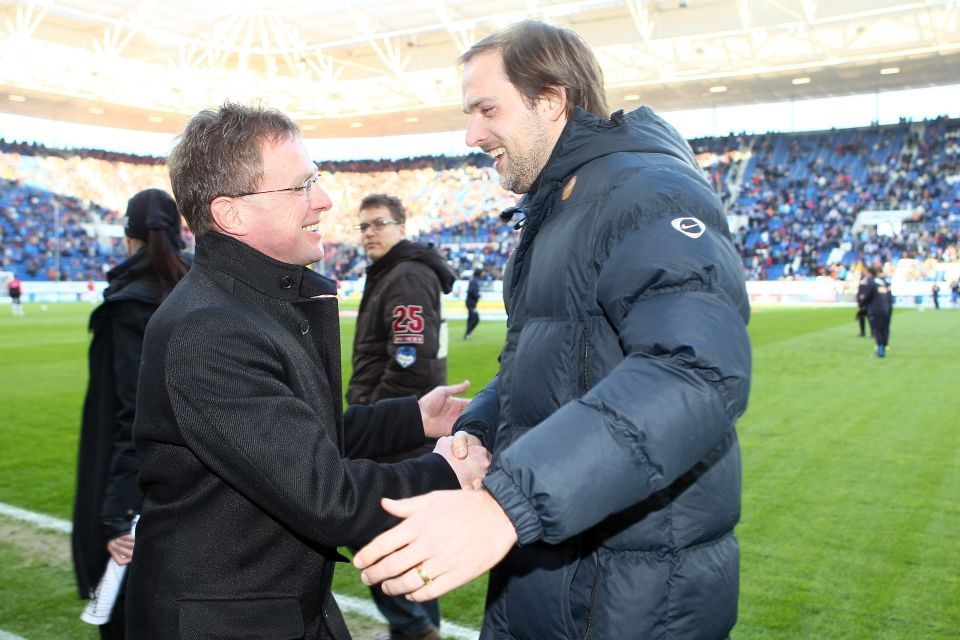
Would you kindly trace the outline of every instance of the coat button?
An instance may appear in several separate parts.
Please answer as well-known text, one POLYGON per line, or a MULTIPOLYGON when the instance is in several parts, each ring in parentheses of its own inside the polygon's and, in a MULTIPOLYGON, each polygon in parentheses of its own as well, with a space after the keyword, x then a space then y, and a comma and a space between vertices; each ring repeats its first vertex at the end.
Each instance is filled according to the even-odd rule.
POLYGON ((307 334, 309 331, 310 326, 308 321, 305 320, 300 322, 300 329, 302 334, 307 334))
POLYGON ((290 289, 294 284, 294 278, 288 275, 285 275, 279 278, 279 286, 283 289, 290 289))

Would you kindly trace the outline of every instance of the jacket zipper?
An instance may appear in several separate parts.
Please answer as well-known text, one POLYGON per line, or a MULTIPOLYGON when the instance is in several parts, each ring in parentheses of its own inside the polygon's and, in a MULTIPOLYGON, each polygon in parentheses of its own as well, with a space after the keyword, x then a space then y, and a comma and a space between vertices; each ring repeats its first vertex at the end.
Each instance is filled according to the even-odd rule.
POLYGON ((582 354, 583 378, 584 392, 588 391, 591 387, 589 373, 589 345, 588 341, 589 333, 586 323, 581 323, 582 327, 581 337, 582 341, 582 354))

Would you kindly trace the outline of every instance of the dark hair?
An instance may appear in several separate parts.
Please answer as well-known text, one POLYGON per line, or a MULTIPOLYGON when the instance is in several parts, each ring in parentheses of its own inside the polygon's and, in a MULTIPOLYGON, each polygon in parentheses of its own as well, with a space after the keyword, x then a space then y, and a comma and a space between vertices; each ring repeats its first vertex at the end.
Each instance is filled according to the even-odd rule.
POLYGON ((146 245, 146 260, 153 274, 156 278, 160 286, 160 297, 161 301, 167 297, 174 287, 187 273, 187 265, 180 256, 179 249, 170 245, 169 237, 166 231, 162 229, 150 229, 146 245))
POLYGON ((210 203, 217 197, 255 191, 263 174, 261 146, 265 143, 300 138, 300 129, 289 117, 277 110, 262 107, 226 103, 217 110, 206 109, 198 113, 190 120, 168 160, 172 189, 180 212, 184 217, 194 235, 199 238, 213 226, 210 203))
POLYGON ((384 194, 371 194, 364 197, 360 205, 359 211, 377 207, 383 207, 389 210, 390 214, 394 221, 401 223, 405 223, 406 215, 405 209, 402 203, 398 198, 384 194))
POLYGON ((458 64, 465 64, 477 55, 490 51, 500 51, 506 76, 531 108, 545 95, 557 92, 562 87, 567 95, 566 114, 569 119, 577 106, 601 118, 606 118, 609 114, 603 83, 602 70, 586 42, 573 31, 556 27, 534 20, 525 20, 492 33, 475 44, 458 59, 458 64))

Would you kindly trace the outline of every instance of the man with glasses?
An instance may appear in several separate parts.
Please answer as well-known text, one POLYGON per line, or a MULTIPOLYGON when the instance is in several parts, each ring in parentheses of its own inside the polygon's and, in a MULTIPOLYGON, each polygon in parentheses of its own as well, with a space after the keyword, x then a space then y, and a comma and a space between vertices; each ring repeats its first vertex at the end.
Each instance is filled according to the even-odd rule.
POLYGON ((488 464, 485 450, 465 461, 453 458, 449 438, 440 439, 435 452, 394 465, 373 463, 369 458, 412 449, 429 437, 444 436, 467 402, 451 396, 463 388, 441 387, 419 399, 405 398, 342 411, 338 308, 334 282, 304 267, 322 258, 320 218, 331 207, 295 124, 278 111, 229 104, 199 113, 190 122, 168 161, 178 207, 198 241, 192 268, 152 317, 145 336, 134 434, 144 498, 127 596, 127 636, 137 638, 350 638, 330 589, 338 546, 359 546, 392 523, 378 502, 382 497, 403 498, 437 489, 475 486, 488 464))
MULTIPOLYGON (((435 387, 446 383, 447 327, 442 314, 441 295, 451 291, 456 277, 436 250, 407 240, 405 230, 406 212, 399 198, 383 194, 370 194, 363 199, 359 208, 359 223, 354 226, 360 233, 363 247, 371 263, 366 272, 366 280, 359 310, 353 348, 353 372, 348 386, 347 401, 351 404, 369 404, 385 398, 420 397, 435 387)), ((409 602, 403 597, 391 598, 375 587, 371 592, 379 609, 388 620, 391 633, 382 640, 439 640, 440 613, 437 599, 422 603, 409 602)), ((434 448, 429 439, 424 445, 406 454, 385 459, 391 461, 419 455, 434 448)))

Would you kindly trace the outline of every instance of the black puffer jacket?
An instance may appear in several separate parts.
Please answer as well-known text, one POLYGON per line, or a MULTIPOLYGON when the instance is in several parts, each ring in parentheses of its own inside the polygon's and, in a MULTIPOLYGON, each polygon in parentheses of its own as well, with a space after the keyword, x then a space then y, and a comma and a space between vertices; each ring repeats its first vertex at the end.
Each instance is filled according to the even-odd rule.
POLYGON ((738 544, 732 532, 740 513, 740 455, 734 425, 747 404, 751 359, 746 325, 750 311, 738 256, 732 244, 721 203, 705 181, 685 140, 648 108, 605 121, 578 110, 560 138, 535 190, 526 200, 527 215, 520 242, 507 268, 504 296, 510 321, 499 374, 473 402, 458 425, 480 436, 494 453, 494 465, 484 484, 516 525, 520 544, 492 572, 482 638, 540 639, 593 638, 600 640, 725 638, 735 624, 738 593, 738 544))
POLYGON ((403 239, 369 267, 356 327, 352 359, 353 369, 346 397, 349 404, 370 404, 385 398, 396 398, 410 395, 421 396, 438 385, 446 384, 447 329, 442 314, 441 295, 451 291, 455 276, 436 250, 403 239))

